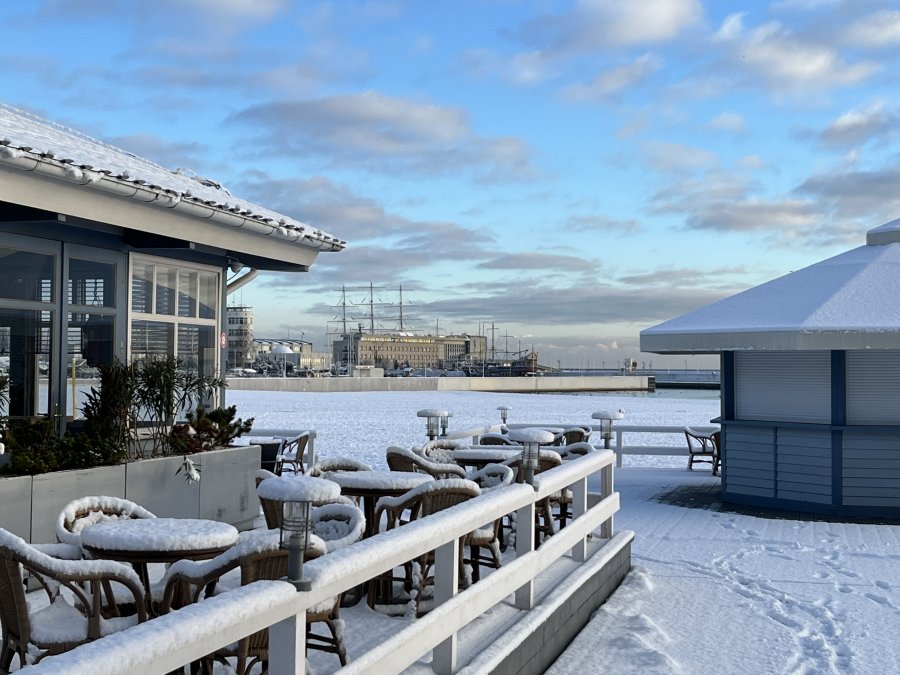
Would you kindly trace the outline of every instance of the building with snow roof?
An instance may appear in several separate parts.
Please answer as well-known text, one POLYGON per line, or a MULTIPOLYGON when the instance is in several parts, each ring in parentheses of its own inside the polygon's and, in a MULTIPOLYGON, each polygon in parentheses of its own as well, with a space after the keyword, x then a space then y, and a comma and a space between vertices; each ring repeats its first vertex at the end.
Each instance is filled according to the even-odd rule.
POLYGON ((173 171, 92 138, 8 106, 0 106, 0 341, 10 361, 10 416, 79 415, 77 401, 73 399, 75 365, 97 366, 116 358, 125 361, 151 354, 174 354, 203 373, 222 374, 227 356, 226 295, 254 278, 258 270, 306 272, 320 253, 341 251, 344 242, 323 231, 234 196, 215 181, 180 170, 173 171))
POLYGON ((721 353, 722 393, 722 497, 727 501, 830 513, 900 515, 900 260, 900 218, 868 232, 865 245, 642 331, 641 351, 684 354, 721 353))

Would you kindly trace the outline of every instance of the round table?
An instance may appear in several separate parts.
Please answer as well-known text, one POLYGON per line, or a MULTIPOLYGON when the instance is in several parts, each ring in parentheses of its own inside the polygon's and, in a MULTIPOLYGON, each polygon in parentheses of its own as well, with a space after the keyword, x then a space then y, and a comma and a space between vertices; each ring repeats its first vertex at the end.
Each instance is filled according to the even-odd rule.
POLYGON ((202 560, 215 557, 235 544, 238 538, 238 530, 230 524, 201 519, 147 518, 112 520, 92 525, 84 529, 81 534, 82 548, 94 558, 108 559, 132 564, 138 574, 148 594, 150 590, 147 568, 148 563, 168 563, 183 559, 202 560))
POLYGON ((520 457, 522 453, 521 447, 515 448, 508 446, 481 446, 476 448, 463 448, 451 451, 450 455, 455 462, 463 466, 470 466, 478 469, 482 468, 488 464, 495 463, 499 464, 505 461, 516 457, 520 457))

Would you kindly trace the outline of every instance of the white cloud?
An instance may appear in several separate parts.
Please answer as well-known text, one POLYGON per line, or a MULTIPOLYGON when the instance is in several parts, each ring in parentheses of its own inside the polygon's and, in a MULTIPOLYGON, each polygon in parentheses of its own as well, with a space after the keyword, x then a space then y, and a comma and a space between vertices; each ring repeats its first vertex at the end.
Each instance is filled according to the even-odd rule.
POLYGON ((703 13, 700 0, 642 0, 638 2, 627 2, 619 0, 578 0, 569 14, 539 16, 526 24, 519 33, 526 43, 540 45, 559 52, 583 51, 592 52, 614 46, 623 46, 658 43, 673 40, 684 30, 698 23, 703 13))
POLYGON ((686 170, 702 170, 711 168, 716 165, 718 158, 714 153, 698 148, 687 146, 683 144, 660 141, 651 141, 644 143, 642 150, 650 163, 655 169, 665 172, 680 172, 686 170))
POLYGON ((723 112, 710 120, 708 124, 711 128, 722 131, 728 131, 738 133, 746 132, 746 121, 740 114, 731 112, 723 112))
POLYGON ((900 10, 883 10, 871 14, 851 24, 847 32, 847 39, 852 43, 868 47, 879 48, 891 46, 900 43, 900 10))
POLYGON ((715 40, 729 47, 732 66, 759 78, 775 89, 826 89, 832 87, 857 84, 865 80, 880 67, 871 61, 846 62, 831 44, 802 38, 777 22, 767 23, 745 32, 742 14, 733 14, 726 18, 714 36, 715 40))
POLYGON ((238 21, 266 21, 270 19, 278 12, 288 6, 287 0, 179 0, 178 5, 190 5, 203 12, 206 16, 238 21))
POLYGON ((639 83, 660 67, 658 60, 649 54, 645 54, 627 65, 602 72, 595 77, 590 83, 572 85, 566 88, 563 93, 567 98, 578 101, 607 98, 616 94, 629 87, 639 83))
POLYGON ((886 111, 883 102, 875 102, 851 110, 841 115, 819 134, 819 142, 826 147, 841 148, 862 144, 874 139, 891 135, 897 128, 900 121, 894 113, 886 111))

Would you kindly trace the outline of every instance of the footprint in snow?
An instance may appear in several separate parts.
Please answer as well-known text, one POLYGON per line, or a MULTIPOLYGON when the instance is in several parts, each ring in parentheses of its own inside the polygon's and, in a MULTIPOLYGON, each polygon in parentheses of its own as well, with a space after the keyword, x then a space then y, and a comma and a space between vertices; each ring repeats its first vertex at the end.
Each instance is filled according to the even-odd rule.
POLYGON ((865 597, 880 605, 891 608, 896 609, 892 602, 886 597, 875 593, 864 593, 865 597))
POLYGON ((837 586, 837 588, 841 593, 852 593, 854 589, 850 586, 846 584, 841 584, 837 586))
POLYGON ((873 583, 878 587, 884 590, 890 590, 891 588, 889 582, 881 580, 877 580, 873 583))
POLYGON ((756 531, 752 529, 747 529, 743 531, 743 535, 744 534, 750 537, 758 537, 760 536, 759 532, 756 531))

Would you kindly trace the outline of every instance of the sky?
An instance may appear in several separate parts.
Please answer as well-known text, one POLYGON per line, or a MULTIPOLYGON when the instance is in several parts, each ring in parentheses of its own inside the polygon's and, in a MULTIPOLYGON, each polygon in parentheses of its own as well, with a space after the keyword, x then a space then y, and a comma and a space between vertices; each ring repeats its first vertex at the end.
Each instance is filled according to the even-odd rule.
MULTIPOLYGON (((535 349, 544 365, 611 367, 630 357, 657 367, 707 366, 711 358, 639 354, 638 331, 864 243, 865 232, 900 215, 897 85, 900 5, 876 0, 779 0, 745 3, 692 0, 512 0, 317 2, 278 0, 46 0, 0 5, 2 100, 158 162, 218 180, 234 194, 303 221, 347 241, 345 251, 320 255, 307 274, 264 273, 228 301, 253 307, 256 337, 302 337, 323 351, 342 302, 364 303, 373 284, 379 328, 395 329, 401 285, 405 328, 425 332, 487 334, 498 350, 535 349)), ((368 322, 368 309, 350 306, 351 322, 368 322)))

